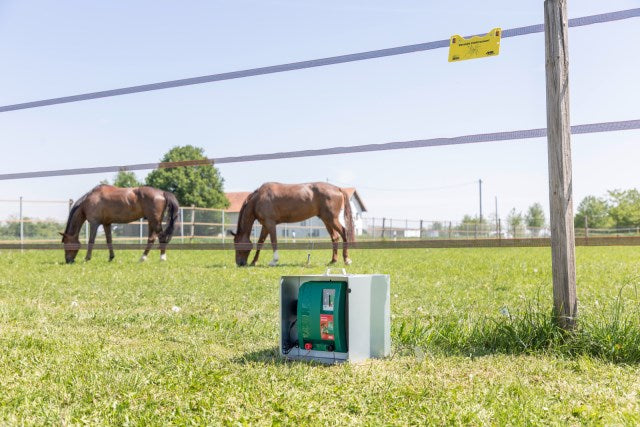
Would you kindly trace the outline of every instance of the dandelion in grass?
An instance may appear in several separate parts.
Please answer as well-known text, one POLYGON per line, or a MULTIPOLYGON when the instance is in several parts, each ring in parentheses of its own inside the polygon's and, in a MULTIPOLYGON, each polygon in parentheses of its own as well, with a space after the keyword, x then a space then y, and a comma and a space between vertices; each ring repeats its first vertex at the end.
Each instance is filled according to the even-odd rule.
POLYGON ((179 306, 175 306, 175 305, 172 307, 172 311, 175 313, 177 313, 181 311, 181 308, 179 306))
POLYGON ((507 317, 510 317, 510 315, 509 311, 507 307, 502 307, 499 311, 500 314, 507 317))
POLYGON ((71 307, 77 307, 79 305, 77 300, 73 300, 71 303, 71 307))

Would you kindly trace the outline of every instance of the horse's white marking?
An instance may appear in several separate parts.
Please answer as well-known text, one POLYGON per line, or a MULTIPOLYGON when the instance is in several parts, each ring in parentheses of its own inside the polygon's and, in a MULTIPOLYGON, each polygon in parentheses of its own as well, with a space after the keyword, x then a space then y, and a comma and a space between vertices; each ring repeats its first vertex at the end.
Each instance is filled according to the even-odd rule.
POLYGON ((348 258, 344 260, 345 265, 350 265, 352 264, 352 260, 349 258, 348 258))
POLYGON ((346 221, 344 217, 344 207, 343 207, 340 212, 338 216, 338 220, 341 225, 346 228, 346 221))
POLYGON ((165 254, 161 254, 160 259, 162 261, 167 261, 167 255, 165 254))
POLYGON ((271 266, 276 266, 279 260, 279 256, 277 250, 273 252, 273 258, 271 262, 268 264, 271 266))
POLYGON ((143 255, 142 257, 141 255, 140 262, 145 262, 147 260, 147 256, 146 255, 143 255))

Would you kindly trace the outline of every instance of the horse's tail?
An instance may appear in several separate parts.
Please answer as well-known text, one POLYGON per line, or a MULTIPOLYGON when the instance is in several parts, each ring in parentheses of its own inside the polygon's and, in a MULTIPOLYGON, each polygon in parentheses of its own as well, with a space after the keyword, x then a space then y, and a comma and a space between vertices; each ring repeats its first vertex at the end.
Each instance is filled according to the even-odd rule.
MULTIPOLYGON (((167 243, 169 242, 171 238, 174 231, 176 221, 178 217, 179 213, 179 205, 178 201, 173 193, 166 191, 163 194, 165 198, 166 202, 166 209, 168 213, 168 220, 167 227, 161 232, 159 237, 167 243)), ((162 216, 164 217, 164 211, 162 216)))
POLYGON ((346 228, 347 240, 349 242, 355 242, 355 233, 353 217, 349 197, 347 193, 344 189, 340 189, 343 195, 344 207, 344 216, 346 228))

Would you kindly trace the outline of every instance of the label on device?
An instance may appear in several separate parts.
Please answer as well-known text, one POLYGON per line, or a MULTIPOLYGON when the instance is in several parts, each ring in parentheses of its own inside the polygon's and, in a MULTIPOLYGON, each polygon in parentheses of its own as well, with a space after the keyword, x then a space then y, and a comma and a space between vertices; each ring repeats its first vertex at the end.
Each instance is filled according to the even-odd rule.
POLYGON ((320 325, 321 339, 326 340, 334 340, 334 316, 329 314, 320 314, 320 325))
POLYGON ((335 294, 336 290, 334 289, 323 289, 322 297, 323 303, 323 311, 332 311, 334 310, 335 298, 335 294))

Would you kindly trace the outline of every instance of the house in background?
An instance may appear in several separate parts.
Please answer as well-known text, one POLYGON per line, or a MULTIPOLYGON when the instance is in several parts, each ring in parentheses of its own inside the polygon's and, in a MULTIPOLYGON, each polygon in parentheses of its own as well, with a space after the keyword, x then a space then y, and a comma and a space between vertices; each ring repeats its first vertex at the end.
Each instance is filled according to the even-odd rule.
MULTIPOLYGON (((282 224, 277 226, 278 237, 292 238, 323 237, 328 237, 328 233, 322 221, 318 217, 314 217, 298 223, 282 224)), ((235 231, 238 218, 239 212, 244 202, 251 192, 229 192, 225 195, 231 204, 225 211, 225 231, 230 230, 235 231)), ((356 235, 362 235, 364 224, 363 217, 363 213, 367 211, 365 206, 360 196, 355 188, 343 188, 347 193, 350 202, 356 235)), ((254 227, 253 236, 259 236, 261 225, 256 221, 254 227)), ((340 218, 341 223, 344 223, 343 211, 341 211, 340 218)))

